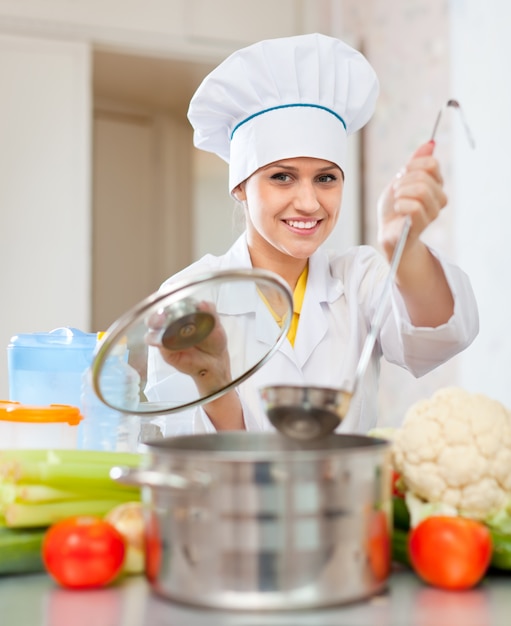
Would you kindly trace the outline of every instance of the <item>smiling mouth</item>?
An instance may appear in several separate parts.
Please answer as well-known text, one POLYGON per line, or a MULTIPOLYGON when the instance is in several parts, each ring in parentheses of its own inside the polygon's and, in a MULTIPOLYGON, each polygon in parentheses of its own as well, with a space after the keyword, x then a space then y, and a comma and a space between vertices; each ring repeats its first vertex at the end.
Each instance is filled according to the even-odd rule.
POLYGON ((286 224, 291 227, 303 230, 310 230, 314 228, 319 224, 319 220, 298 221, 299 220, 284 220, 286 224))

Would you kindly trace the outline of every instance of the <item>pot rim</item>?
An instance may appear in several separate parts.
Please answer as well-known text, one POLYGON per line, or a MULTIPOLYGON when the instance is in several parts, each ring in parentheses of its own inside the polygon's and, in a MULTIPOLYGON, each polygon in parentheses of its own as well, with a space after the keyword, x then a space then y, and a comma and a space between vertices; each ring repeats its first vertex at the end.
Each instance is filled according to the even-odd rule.
POLYGON ((212 433, 197 435, 185 435, 145 442, 143 446, 146 451, 161 458, 181 458, 193 456, 202 460, 208 459, 245 462, 262 461, 294 461, 298 459, 310 459, 334 455, 371 454, 379 450, 385 450, 391 446, 388 440, 365 435, 353 434, 333 434, 314 441, 297 441, 276 433, 257 433, 242 431, 230 431, 223 433, 212 433))

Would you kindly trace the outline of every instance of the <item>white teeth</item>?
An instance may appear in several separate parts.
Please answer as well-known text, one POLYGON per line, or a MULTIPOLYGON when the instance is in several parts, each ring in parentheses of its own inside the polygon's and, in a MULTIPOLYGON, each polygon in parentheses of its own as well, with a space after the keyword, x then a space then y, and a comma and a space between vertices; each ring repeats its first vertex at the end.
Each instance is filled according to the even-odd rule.
POLYGON ((318 222, 317 220, 304 222, 305 221, 298 221, 288 220, 285 222, 292 227, 302 229, 310 229, 314 228, 317 224, 318 222))

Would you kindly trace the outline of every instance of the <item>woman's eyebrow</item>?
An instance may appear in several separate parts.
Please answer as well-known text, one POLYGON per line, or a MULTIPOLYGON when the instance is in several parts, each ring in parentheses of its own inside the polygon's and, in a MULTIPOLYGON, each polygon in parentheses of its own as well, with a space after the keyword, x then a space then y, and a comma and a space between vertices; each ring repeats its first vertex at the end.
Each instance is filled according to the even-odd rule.
POLYGON ((263 167, 262 169, 283 169, 283 168, 291 170, 295 170, 299 169, 296 166, 288 165, 284 163, 273 163, 263 167))
POLYGON ((322 167, 324 168, 320 168, 316 171, 320 172, 324 172, 334 170, 340 171, 340 169, 337 165, 331 164, 333 165, 322 167))
MULTIPOLYGON (((278 164, 274 163, 263 167, 262 169, 268 170, 273 169, 283 169, 296 171, 301 168, 283 163, 278 164)), ((316 173, 321 172, 325 172, 333 170, 341 171, 337 165, 333 164, 316 169, 316 173)))

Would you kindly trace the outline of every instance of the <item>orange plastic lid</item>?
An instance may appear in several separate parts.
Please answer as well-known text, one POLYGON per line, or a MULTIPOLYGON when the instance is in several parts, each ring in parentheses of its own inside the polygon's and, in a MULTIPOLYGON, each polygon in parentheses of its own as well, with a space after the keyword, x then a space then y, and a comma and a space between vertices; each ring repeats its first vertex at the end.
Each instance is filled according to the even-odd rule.
POLYGON ((83 418, 78 407, 67 405, 53 404, 45 406, 37 406, 25 405, 18 402, 0 400, 0 421, 4 421, 26 423, 53 423, 64 422, 70 425, 78 425, 83 418))

